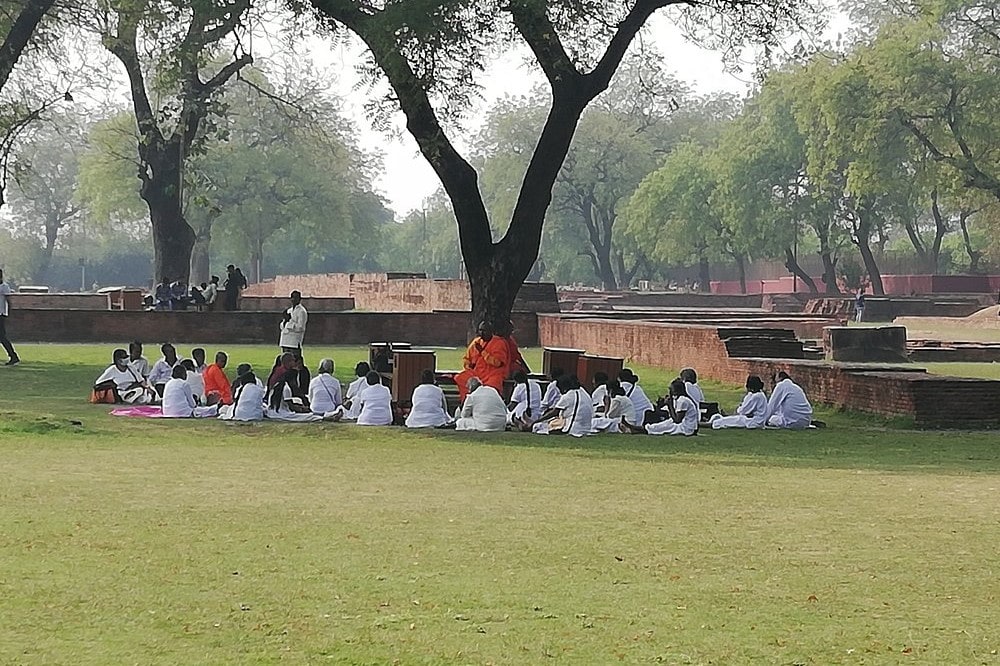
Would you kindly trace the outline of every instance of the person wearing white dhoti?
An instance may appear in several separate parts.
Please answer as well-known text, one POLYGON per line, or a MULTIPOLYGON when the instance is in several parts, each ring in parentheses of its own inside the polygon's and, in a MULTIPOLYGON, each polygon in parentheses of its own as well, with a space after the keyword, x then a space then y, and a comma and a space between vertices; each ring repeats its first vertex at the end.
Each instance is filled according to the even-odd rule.
POLYGON ((511 424, 517 421, 523 424, 533 423, 542 413, 541 405, 542 397, 541 387, 538 381, 529 378, 525 372, 517 371, 512 378, 515 384, 511 394, 510 402, 508 406, 510 410, 508 419, 511 424))
POLYGON ((635 411, 631 400, 625 395, 624 390, 616 380, 610 380, 606 386, 610 398, 606 412, 601 415, 595 415, 592 421, 594 432, 619 433, 623 432, 621 425, 622 420, 631 423, 635 421, 635 411))
POLYGON ((310 381, 308 391, 308 401, 313 414, 327 415, 341 410, 342 400, 342 388, 340 382, 333 375, 335 368, 333 359, 325 358, 320 361, 317 375, 310 381))
POLYGON ((359 362, 356 366, 355 371, 356 379, 349 384, 346 391, 344 402, 345 412, 343 416, 343 420, 347 420, 356 421, 360 413, 361 407, 360 403, 358 399, 362 390, 368 386, 366 376, 371 370, 368 362, 359 362))
POLYGON ((186 376, 185 380, 189 385, 196 400, 201 405, 206 405, 206 400, 204 379, 201 373, 197 371, 194 361, 190 359, 185 359, 180 363, 179 367, 183 367, 186 371, 186 376))
POLYGON ((700 408, 701 403, 705 402, 705 398, 704 393, 701 388, 697 383, 698 380, 696 371, 692 368, 685 368, 681 370, 679 377, 684 381, 688 397, 700 408))
POLYGON ((594 390, 591 395, 593 407, 596 414, 604 414, 609 397, 607 384, 609 380, 608 374, 601 372, 596 372, 593 377, 594 390))
POLYGON ((739 428, 750 429, 756 429, 763 428, 766 422, 768 413, 767 398, 763 393, 764 385, 760 377, 751 375, 747 378, 746 385, 747 393, 734 415, 726 416, 715 414, 709 419, 713 429, 739 428))
POLYGON ((640 429, 636 428, 632 431, 645 432, 651 435, 678 435, 689 436, 697 434, 700 416, 698 407, 686 393, 684 381, 678 378, 671 383, 665 406, 670 417, 662 422, 649 424, 640 429))
POLYGON ((420 385, 415 388, 412 395, 410 412, 405 420, 405 426, 409 428, 437 428, 453 422, 447 411, 447 400, 441 388, 435 384, 435 376, 433 371, 428 369, 423 371, 420 385))
POLYGON ((95 389, 107 388, 113 385, 119 399, 125 404, 149 404, 157 400, 157 396, 138 372, 130 366, 128 353, 123 349, 114 349, 113 354, 113 362, 97 379, 94 385, 95 389))
POLYGON ((467 383, 468 393, 462 406, 456 424, 456 430, 488 432, 501 432, 505 430, 507 425, 507 407, 499 393, 493 387, 484 385, 477 377, 471 377, 467 383))
POLYGON ((305 423, 322 421, 323 417, 310 411, 297 411, 302 407, 300 406, 293 410, 293 406, 298 406, 301 399, 295 397, 291 387, 286 381, 282 380, 273 384, 269 390, 270 394, 265 402, 264 417, 270 420, 298 423, 305 423))
POLYGON ((301 350, 309 314, 301 303, 301 293, 296 290, 291 292, 290 297, 292 305, 284 314, 280 326, 280 334, 279 345, 283 352, 292 352, 301 350))
POLYGON ((564 375, 558 380, 561 397, 554 407, 541 416, 540 421, 534 424, 533 431, 537 434, 569 434, 575 437, 582 437, 592 433, 594 412, 591 396, 582 388, 575 374, 564 375))
POLYGON ((172 378, 165 385, 162 402, 162 416, 173 418, 187 418, 194 417, 198 418, 213 417, 218 416, 218 406, 199 407, 195 399, 192 388, 186 379, 188 373, 186 368, 182 365, 178 365, 173 370, 172 378))
POLYGON ((619 380, 626 395, 632 402, 635 410, 634 421, 627 421, 632 425, 642 425, 645 419, 646 413, 653 410, 654 408, 652 403, 644 391, 639 385, 639 377, 633 373, 630 369, 624 368, 619 374, 619 380))
POLYGON ((543 413, 554 407, 561 397, 561 393, 558 388, 558 379, 563 375, 563 371, 558 368, 551 369, 551 380, 548 384, 541 400, 540 408, 543 413))
POLYGON ((161 346, 161 350, 163 357, 156 362, 150 371, 147 381, 157 392, 162 397, 163 389, 165 385, 172 377, 173 368, 180 364, 181 359, 179 358, 173 345, 169 343, 166 343, 161 346))
POLYGON ((767 411, 767 426, 786 429, 806 429, 812 424, 813 409, 802 388, 793 382, 784 371, 777 373, 775 387, 768 402, 767 411))
POLYGON ((220 407, 219 418, 226 420, 247 421, 260 421, 264 419, 264 406, 265 390, 263 384, 248 367, 244 368, 245 364, 241 364, 238 370, 238 376, 233 385, 233 404, 220 407), (239 372, 242 368, 243 372, 239 372))
POLYGON ((364 426, 387 426, 392 424, 393 418, 391 403, 391 392, 389 388, 381 383, 381 377, 377 372, 371 371, 366 376, 366 386, 360 393, 357 400, 360 404, 360 410, 357 421, 357 425, 364 426))

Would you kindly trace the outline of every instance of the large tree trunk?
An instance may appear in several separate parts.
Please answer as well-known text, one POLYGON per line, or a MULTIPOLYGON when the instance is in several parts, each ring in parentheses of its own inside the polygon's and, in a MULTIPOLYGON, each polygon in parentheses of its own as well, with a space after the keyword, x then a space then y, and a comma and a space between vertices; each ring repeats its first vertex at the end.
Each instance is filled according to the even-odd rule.
POLYGON ((932 204, 931 208, 933 217, 935 222, 935 234, 933 242, 930 249, 930 256, 932 263, 933 272, 938 272, 940 265, 940 255, 942 242, 944 237, 949 231, 947 221, 944 215, 942 215, 939 204, 939 195, 936 187, 932 192, 932 204))
POLYGON ((853 231, 853 239, 859 250, 869 279, 873 294, 878 295, 885 295, 884 288, 879 268, 870 244, 873 228, 872 220, 869 212, 863 208, 856 216, 853 231))
POLYGON ((966 252, 969 257, 969 272, 974 274, 979 272, 979 263, 982 257, 982 252, 973 248, 970 234, 968 228, 968 220, 972 213, 967 211, 961 211, 959 219, 965 248, 966 252))
POLYGON ((699 291, 702 292, 707 293, 711 291, 710 283, 711 279, 710 263, 706 255, 702 253, 699 257, 699 291))
POLYGON ((51 8, 55 4, 55 0, 22 0, 23 4, 3 42, 0 46, 0 91, 4 87, 17 61, 20 57, 44 16, 51 8))
POLYGON ((39 263, 32 278, 35 284, 47 284, 51 262, 54 252, 54 248, 60 227, 59 221, 48 217, 45 222, 45 243, 39 263))
POLYGON ((737 254, 734 258, 737 264, 741 293, 745 294, 747 293, 746 270, 746 261, 743 255, 737 254))
POLYGON ((798 263, 792 248, 785 248, 785 266, 787 270, 803 282, 806 286, 811 294, 817 294, 818 290, 814 280, 801 267, 798 263))
POLYGON ((822 248, 819 253, 823 267, 823 280, 825 287, 825 294, 832 295, 840 294, 840 289, 838 283, 836 267, 836 261, 830 248, 822 248))
POLYGON ((181 168, 179 151, 173 149, 173 144, 167 144, 165 149, 147 149, 150 167, 140 189, 140 195, 149 208, 154 250, 154 280, 189 281, 192 251, 195 243, 195 233, 184 217, 180 189, 180 178, 181 168))

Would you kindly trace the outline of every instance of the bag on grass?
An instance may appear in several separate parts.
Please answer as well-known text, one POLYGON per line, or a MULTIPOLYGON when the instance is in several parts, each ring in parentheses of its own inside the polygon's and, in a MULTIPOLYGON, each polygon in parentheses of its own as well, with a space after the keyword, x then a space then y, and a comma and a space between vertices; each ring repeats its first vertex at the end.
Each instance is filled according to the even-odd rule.
POLYGON ((94 386, 90 395, 89 402, 93 404, 113 404, 120 403, 121 399, 117 391, 116 384, 111 380, 110 380, 94 386))

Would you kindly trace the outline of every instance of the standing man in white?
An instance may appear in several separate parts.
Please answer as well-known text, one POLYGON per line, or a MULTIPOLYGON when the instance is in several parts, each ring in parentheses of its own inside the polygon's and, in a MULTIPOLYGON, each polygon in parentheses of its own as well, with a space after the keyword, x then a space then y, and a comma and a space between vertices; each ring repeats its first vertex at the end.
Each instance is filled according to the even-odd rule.
POLYGON ((280 326, 281 331, 279 343, 282 352, 300 352, 307 324, 308 314, 301 302, 301 293, 297 289, 290 294, 292 306, 285 311, 280 326))
POLYGON ((805 395, 803 389, 793 382, 787 373, 782 371, 777 373, 775 386, 768 403, 767 413, 768 413, 767 425, 776 428, 793 429, 797 430, 809 428, 812 422, 813 409, 805 395))
POLYGON ((0 268, 0 346, 1 344, 10 358, 4 365, 9 366, 13 366, 20 363, 20 359, 13 347, 6 332, 6 324, 9 313, 8 295, 14 293, 12 288, 4 281, 3 272, 0 268))

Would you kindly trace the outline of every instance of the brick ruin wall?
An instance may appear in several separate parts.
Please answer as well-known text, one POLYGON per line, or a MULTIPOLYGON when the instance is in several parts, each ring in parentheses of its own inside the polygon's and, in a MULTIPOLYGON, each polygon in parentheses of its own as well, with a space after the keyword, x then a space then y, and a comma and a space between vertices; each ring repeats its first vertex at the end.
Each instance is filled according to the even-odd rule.
POLYGON ((543 346, 580 348, 594 354, 620 356, 630 362, 671 370, 692 366, 703 376, 731 384, 742 384, 750 373, 766 377, 779 370, 789 372, 815 402, 842 408, 891 416, 909 416, 920 427, 1000 428, 1000 382, 931 375, 919 368, 903 366, 881 371, 877 366, 779 358, 731 358, 719 333, 720 327, 635 321, 616 321, 604 319, 570 319, 544 315, 539 317, 539 339, 543 346))
MULTIPOLYGON (((24 310, 13 311, 6 328, 15 342, 70 342, 123 344, 136 338, 148 344, 167 341, 224 344, 278 344, 280 312, 196 312, 192 311, 164 312, 89 310, 24 310)), ((406 341, 418 346, 447 346, 464 347, 468 342, 470 319, 468 312, 411 313, 320 312, 310 313, 304 345, 363 345, 375 341, 406 341)), ((515 313, 513 317, 519 344, 529 347, 538 345, 535 313, 515 313)))

